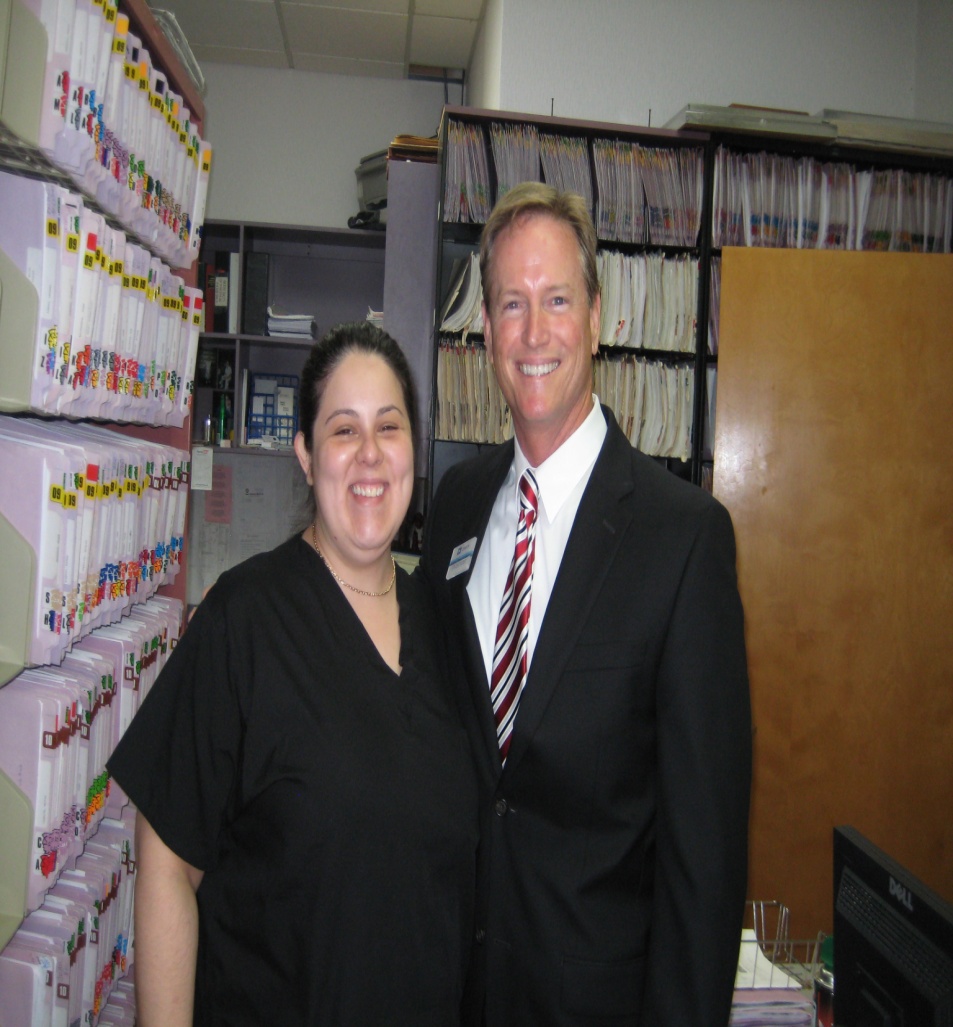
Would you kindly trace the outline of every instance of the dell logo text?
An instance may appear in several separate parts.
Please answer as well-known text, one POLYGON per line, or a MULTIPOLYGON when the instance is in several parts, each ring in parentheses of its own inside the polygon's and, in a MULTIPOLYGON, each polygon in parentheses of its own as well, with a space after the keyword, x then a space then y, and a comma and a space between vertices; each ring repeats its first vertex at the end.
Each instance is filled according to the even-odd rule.
POLYGON ((906 887, 894 880, 891 875, 889 882, 889 890, 891 897, 896 898, 898 902, 911 912, 913 912, 913 903, 912 896, 906 887))

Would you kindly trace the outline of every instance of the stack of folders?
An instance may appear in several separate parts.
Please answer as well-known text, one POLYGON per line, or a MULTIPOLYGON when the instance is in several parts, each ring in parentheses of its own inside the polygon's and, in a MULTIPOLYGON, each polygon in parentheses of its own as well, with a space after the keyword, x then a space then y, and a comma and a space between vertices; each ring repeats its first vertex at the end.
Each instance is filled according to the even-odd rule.
POLYGON ((307 339, 316 338, 317 328, 313 315, 307 314, 287 314, 278 312, 274 307, 268 306, 267 331, 268 336, 307 339))
POLYGON ((544 134, 540 138, 543 180, 561 192, 569 191, 580 195, 584 200, 589 211, 593 208, 593 194, 587 141, 581 138, 544 134))
POLYGON ((497 201, 514 186, 523 181, 541 181, 540 142, 538 131, 535 126, 529 125, 494 122, 490 124, 490 137, 497 181, 497 201))
POLYGON ((399 134, 394 137, 389 145, 387 155, 387 160, 404 160, 425 163, 437 163, 439 158, 438 141, 436 137, 422 137, 411 134, 399 134))
POLYGON ((0 356, 0 409, 166 425, 182 426, 190 408, 199 335, 202 325, 202 295, 146 249, 109 224, 77 194, 59 185, 0 171, 0 337, 5 341, 0 356))
POLYGON ((703 185, 703 151, 699 148, 652 148, 621 140, 598 139, 593 142, 593 154, 598 190, 595 218, 598 238, 624 242, 680 246, 695 246, 700 226, 701 204, 703 185))
POLYGON ((104 821, 96 837, 50 890, 42 906, 29 914, 0 956, 0 993, 3 997, 4 1023, 12 1025, 102 1024, 101 1013, 129 961, 128 954, 133 933, 133 903, 134 877, 129 871, 135 824, 130 813, 127 819, 104 821))
POLYGON ((105 817, 118 817, 129 800, 108 776, 104 766, 139 707, 180 634, 182 603, 175 599, 152 596, 115 624, 98 629, 75 645, 58 666, 25 670, 0 689, 0 767, 29 800, 34 810, 33 858, 28 878, 27 909, 37 909, 63 869, 72 865, 105 817))
POLYGON ((129 31, 129 16, 118 12, 119 0, 83 4, 68 0, 28 0, 17 8, 20 15, 5 43, 8 54, 17 53, 20 65, 35 58, 44 63, 42 93, 34 98, 25 87, 16 98, 19 107, 37 108, 22 112, 16 126, 37 124, 36 138, 22 139, 69 176, 82 192, 173 267, 189 266, 198 254, 211 162, 211 147, 202 141, 181 96, 175 94, 139 38, 129 31))
POLYGON ((713 355, 718 355, 718 349, 720 317, 721 261, 720 256, 713 256, 710 265, 709 296, 709 323, 708 352, 713 355))
MULTIPOLYGON (((653 148, 611 139, 594 139, 591 160, 587 139, 539 132, 535 126, 493 123, 489 127, 491 151, 497 183, 497 200, 521 181, 544 181, 560 191, 571 191, 581 196, 591 212, 594 208, 598 238, 630 243, 695 247, 700 226, 704 165, 701 147, 653 148), (592 181, 591 165, 596 169, 595 190, 592 181)), ((444 221, 484 223, 489 213, 488 196, 490 179, 483 128, 450 120, 447 133, 448 154, 444 198, 444 221)))
POLYGON ((484 137, 481 127, 450 120, 448 124, 443 218, 446 222, 485 223, 489 215, 492 201, 484 137))
POLYGON ((697 259, 686 255, 670 258, 657 253, 626 255, 615 251, 601 250, 598 255, 598 271, 602 294, 600 345, 609 347, 618 346, 689 353, 695 352, 695 337, 698 267, 697 259))
POLYGON ((116 981, 102 1012, 97 1027, 136 1027, 138 1022, 136 1009, 135 986, 134 981, 128 978, 123 978, 116 981))
POLYGON ((694 393, 694 368, 690 365, 671 365, 626 355, 621 359, 599 359, 594 362, 594 386, 596 394, 614 413, 624 433, 634 447, 651 456, 688 460, 691 455, 692 424, 694 393))
MULTIPOLYGON (((33 811, 24 922, 0 955, 0 985, 6 1024, 104 1023, 103 1012, 121 977, 130 969, 133 951, 134 819, 126 797, 107 773, 105 763, 161 670, 181 631, 183 608, 178 600, 153 596, 113 627, 101 628, 75 646, 58 668, 25 671, 0 690, 0 768, 29 801, 33 811)), ((128 1005, 128 991, 116 993, 117 1015, 128 1005)))
POLYGON ((486 351, 482 345, 466 345, 453 337, 441 336, 438 347, 437 364, 437 406, 435 432, 437 438, 452 441, 500 443, 512 436, 512 425, 510 412, 486 358, 486 351))
POLYGON ((950 253, 953 230, 953 177, 894 169, 870 170, 844 164, 765 153, 735 153, 720 147, 716 154, 713 211, 713 244, 717 247, 733 245, 772 247, 950 253))
POLYGON ((600 239, 641 244, 648 242, 644 192, 642 181, 641 162, 636 159, 639 145, 620 140, 598 139, 593 142, 593 154, 598 193, 595 216, 597 234, 600 239))
POLYGON ((58 664, 74 643, 93 629, 114 622, 178 575, 184 538, 190 453, 149 441, 136 440, 96 426, 1 417, 0 422, 0 480, 16 485, 0 492, 0 527, 3 533, 4 566, 33 566, 35 580, 10 582, 5 589, 11 597, 0 625, 4 653, 9 654, 24 648, 22 666, 58 664), (14 613, 25 637, 6 619, 14 613))
POLYGON ((715 424, 717 404, 717 365, 709 364, 706 368, 706 392, 704 438, 704 454, 706 459, 711 459, 713 455, 715 431, 715 424))
POLYGON ((701 149, 658 149, 644 148, 639 152, 643 163, 642 176, 646 197, 650 241, 657 245, 694 246, 697 240, 701 219, 701 205, 703 190, 703 153, 701 149))
POLYGON ((449 289, 441 311, 440 324, 440 331, 451 333, 462 333, 464 342, 468 333, 482 334, 483 330, 482 304, 483 296, 478 254, 474 252, 466 257, 456 260, 452 270, 449 289))
POLYGON ((811 996, 799 979, 786 971, 783 966, 770 960, 760 945, 753 930, 745 929, 742 937, 730 1023, 731 1027, 810 1027, 813 1023, 813 1004, 811 996))

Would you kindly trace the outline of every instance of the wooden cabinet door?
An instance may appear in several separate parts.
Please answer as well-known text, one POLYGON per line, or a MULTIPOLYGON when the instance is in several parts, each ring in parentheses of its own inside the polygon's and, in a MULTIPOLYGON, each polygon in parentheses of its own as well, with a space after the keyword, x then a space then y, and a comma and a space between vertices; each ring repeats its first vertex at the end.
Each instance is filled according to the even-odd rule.
POLYGON ((714 492, 732 513, 737 536, 739 577, 745 612, 755 731, 755 774, 751 826, 750 897, 783 902, 791 908, 793 935, 806 938, 832 925, 831 834, 834 824, 851 823, 948 899, 953 899, 953 485, 950 442, 953 435, 953 256, 725 249, 723 260, 714 475, 714 492))

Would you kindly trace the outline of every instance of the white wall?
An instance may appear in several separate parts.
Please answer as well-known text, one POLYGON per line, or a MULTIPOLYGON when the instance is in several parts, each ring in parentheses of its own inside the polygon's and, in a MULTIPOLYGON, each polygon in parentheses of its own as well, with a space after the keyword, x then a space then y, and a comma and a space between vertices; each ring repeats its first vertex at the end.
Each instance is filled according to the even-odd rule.
MULTIPOLYGON (((953 0, 665 0, 487 0, 485 20, 474 54, 466 100, 470 105, 543 114, 579 118, 637 124, 661 125, 688 103, 749 103, 815 112, 825 107, 953 123, 953 0)), ((382 149, 399 133, 430 135, 437 130, 445 93, 441 84, 209 64, 202 67, 208 84, 206 131, 215 148, 207 217, 340 227, 358 210, 354 170, 363 156, 382 149)))
POLYGON ((385 149, 396 134, 430 135, 436 132, 444 100, 443 84, 245 67, 210 63, 202 65, 207 84, 205 134, 214 147, 207 218, 263 221, 325 227, 343 227, 358 210, 355 170, 363 156, 385 149))
POLYGON ((816 112, 824 107, 911 118, 929 105, 933 120, 953 121, 953 89, 949 89, 949 60, 953 31, 948 25, 943 39, 931 41, 930 63, 943 66, 946 85, 942 96, 917 101, 917 87, 926 85, 927 73, 918 78, 918 7, 934 9, 932 22, 949 21, 950 0, 855 0, 625 0, 503 0, 501 108, 540 114, 562 116, 640 124, 662 125, 690 101, 715 104, 745 103, 816 112))
POLYGON ((953 2, 949 0, 920 0, 918 27, 918 58, 916 76, 916 117, 932 121, 953 122, 953 2))

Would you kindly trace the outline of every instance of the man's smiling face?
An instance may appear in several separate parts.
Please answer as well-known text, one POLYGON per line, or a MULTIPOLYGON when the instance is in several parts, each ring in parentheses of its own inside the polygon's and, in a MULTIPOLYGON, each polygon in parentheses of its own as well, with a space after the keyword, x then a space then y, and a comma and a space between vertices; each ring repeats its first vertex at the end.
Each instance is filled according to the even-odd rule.
POLYGON ((545 214, 528 214, 503 231, 494 243, 492 283, 486 283, 489 301, 484 310, 486 348, 502 392, 511 409, 516 434, 522 449, 533 466, 540 466, 582 423, 592 408, 592 358, 598 346, 600 315, 599 297, 590 307, 583 273, 581 254, 574 232, 568 225, 545 214))

